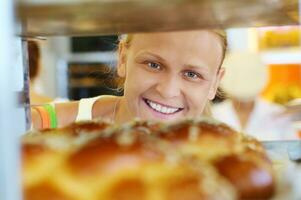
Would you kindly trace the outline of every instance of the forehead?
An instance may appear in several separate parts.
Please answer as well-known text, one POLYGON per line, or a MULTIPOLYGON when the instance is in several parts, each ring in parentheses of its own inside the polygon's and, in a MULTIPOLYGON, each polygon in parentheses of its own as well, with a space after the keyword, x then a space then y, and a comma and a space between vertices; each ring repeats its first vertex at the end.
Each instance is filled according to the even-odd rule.
POLYGON ((188 60, 195 62, 201 62, 209 66, 218 66, 221 60, 222 56, 222 43, 220 38, 215 33, 205 30, 200 31, 187 31, 177 32, 155 33, 135 34, 131 42, 130 49, 135 53, 140 53, 144 51, 147 51, 158 54, 165 59, 170 60, 175 60, 175 59, 179 62, 183 62, 188 60))

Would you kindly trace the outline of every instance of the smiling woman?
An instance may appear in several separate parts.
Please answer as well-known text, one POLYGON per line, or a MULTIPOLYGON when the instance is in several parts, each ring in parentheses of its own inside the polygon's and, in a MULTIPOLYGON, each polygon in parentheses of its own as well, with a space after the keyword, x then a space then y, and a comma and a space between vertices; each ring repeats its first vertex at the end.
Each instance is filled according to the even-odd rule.
MULTIPOLYGON (((222 31, 212 30, 197 30, 195 31, 187 31, 156 33, 144 33, 125 35, 120 39, 118 54, 118 61, 117 72, 123 86, 124 91, 124 95, 120 97, 110 96, 104 96, 80 100, 79 102, 73 102, 55 105, 55 110, 57 114, 58 126, 63 126, 72 122, 82 120, 88 120, 98 118, 106 119, 116 123, 122 123, 137 118, 148 120, 172 121, 186 117, 194 117, 202 115, 207 103, 214 98, 220 81, 224 73, 224 69, 220 68, 224 58, 226 47, 225 36, 222 31)), ((32 113, 35 128, 48 128, 41 126, 43 120, 34 109, 32 113)))

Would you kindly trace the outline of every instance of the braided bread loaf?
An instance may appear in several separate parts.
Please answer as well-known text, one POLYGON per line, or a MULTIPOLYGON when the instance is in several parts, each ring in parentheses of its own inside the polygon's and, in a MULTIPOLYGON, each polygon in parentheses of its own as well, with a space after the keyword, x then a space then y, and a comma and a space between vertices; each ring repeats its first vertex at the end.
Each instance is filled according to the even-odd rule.
POLYGON ((274 193, 274 178, 271 165, 260 143, 253 139, 242 136, 225 125, 206 120, 186 120, 179 123, 169 125, 151 122, 137 121, 120 126, 116 126, 103 122, 84 122, 71 125, 65 128, 32 133, 25 136, 22 143, 23 163, 23 183, 25 200, 102 200, 178 200, 187 199, 191 200, 198 199, 218 200, 239 199, 269 199, 274 193))

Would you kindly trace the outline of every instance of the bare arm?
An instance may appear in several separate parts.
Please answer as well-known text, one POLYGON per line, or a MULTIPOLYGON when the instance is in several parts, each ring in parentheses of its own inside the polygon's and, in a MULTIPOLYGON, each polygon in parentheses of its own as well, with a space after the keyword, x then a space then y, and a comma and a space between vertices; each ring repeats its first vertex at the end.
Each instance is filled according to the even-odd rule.
MULTIPOLYGON (((60 103, 55 104, 55 108, 57 117, 58 127, 61 127, 69 124, 75 121, 78 111, 78 102, 76 101, 72 101, 74 102, 60 103)), ((33 126, 34 129, 40 129, 42 128, 42 124, 41 117, 37 110, 33 109, 31 109, 31 113, 33 126)))

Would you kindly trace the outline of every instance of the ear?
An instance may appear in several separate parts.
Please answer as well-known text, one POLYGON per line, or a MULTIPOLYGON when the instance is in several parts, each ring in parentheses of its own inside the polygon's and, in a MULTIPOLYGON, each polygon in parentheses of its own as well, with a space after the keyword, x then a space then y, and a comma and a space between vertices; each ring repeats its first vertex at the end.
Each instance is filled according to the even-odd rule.
POLYGON ((220 68, 217 75, 215 80, 210 89, 208 97, 209 100, 213 100, 215 96, 219 85, 225 73, 225 68, 220 68))
POLYGON ((119 44, 118 57, 117 72, 118 76, 124 78, 126 75, 126 57, 125 48, 126 48, 124 43, 121 43, 119 44))

